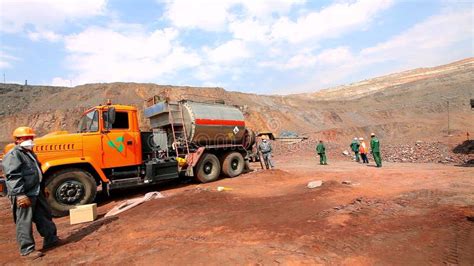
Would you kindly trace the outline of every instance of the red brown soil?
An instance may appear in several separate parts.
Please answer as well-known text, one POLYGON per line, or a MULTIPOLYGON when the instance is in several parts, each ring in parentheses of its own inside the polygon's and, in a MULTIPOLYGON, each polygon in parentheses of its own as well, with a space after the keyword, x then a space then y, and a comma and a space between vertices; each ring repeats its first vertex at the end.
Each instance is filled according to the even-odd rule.
MULTIPOLYGON (((467 218, 474 213, 474 169, 449 165, 387 163, 380 169, 346 161, 330 161, 328 166, 318 166, 315 158, 303 158, 296 155, 289 159, 281 157, 276 158, 278 170, 252 172, 233 179, 224 179, 209 184, 165 185, 119 194, 107 200, 99 200, 100 218, 95 222, 71 226, 67 217, 56 219, 60 238, 67 240, 65 245, 46 252, 46 256, 36 261, 35 264, 162 264, 205 264, 218 265, 241 264, 342 264, 350 265, 393 264, 407 265, 450 264, 474 265, 474 223, 467 218), (161 190, 168 197, 145 203, 114 218, 104 219, 103 215, 122 199, 141 195, 152 190, 161 190), (305 186, 311 180, 324 180, 322 187, 310 189, 305 186), (216 191, 216 186, 226 186, 234 190, 221 192, 216 191), (343 180, 350 180, 352 185, 342 185, 343 180)), ((0 255, 3 263, 12 264, 26 263, 18 256, 13 224, 7 199, 0 198, 0 255)), ((36 234, 38 245, 41 248, 41 238, 36 234)))

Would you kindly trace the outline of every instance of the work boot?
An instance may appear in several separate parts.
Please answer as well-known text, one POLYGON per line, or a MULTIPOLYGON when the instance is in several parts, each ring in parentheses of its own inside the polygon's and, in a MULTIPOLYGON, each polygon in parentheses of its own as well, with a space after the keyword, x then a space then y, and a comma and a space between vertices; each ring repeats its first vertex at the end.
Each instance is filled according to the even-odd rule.
POLYGON ((53 242, 49 243, 44 243, 43 246, 42 251, 45 251, 65 244, 65 241, 61 239, 57 238, 57 240, 53 242))
POLYGON ((23 258, 29 260, 35 260, 45 255, 44 254, 44 253, 35 250, 25 255, 22 255, 23 258))

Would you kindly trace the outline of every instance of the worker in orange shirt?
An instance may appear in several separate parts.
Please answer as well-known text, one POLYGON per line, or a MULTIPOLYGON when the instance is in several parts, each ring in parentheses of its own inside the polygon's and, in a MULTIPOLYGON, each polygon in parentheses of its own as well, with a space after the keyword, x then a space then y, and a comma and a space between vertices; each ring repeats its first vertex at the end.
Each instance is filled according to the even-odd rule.
POLYGON ((362 163, 369 163, 367 155, 368 151, 368 149, 364 140, 361 136, 359 139, 360 146, 359 144, 359 152, 361 156, 362 160, 362 163))

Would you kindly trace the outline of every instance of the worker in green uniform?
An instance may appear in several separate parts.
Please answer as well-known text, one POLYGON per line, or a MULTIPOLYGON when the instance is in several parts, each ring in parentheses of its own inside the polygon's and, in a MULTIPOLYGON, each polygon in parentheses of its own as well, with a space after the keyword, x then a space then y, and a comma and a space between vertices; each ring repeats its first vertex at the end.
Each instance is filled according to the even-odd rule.
POLYGON ((327 160, 325 152, 325 147, 322 140, 320 140, 319 143, 316 148, 316 151, 320 157, 320 164, 323 165, 327 165, 327 160))
POLYGON ((359 154, 359 149, 360 145, 359 141, 357 137, 355 137, 351 143, 350 146, 351 149, 354 153, 355 157, 355 161, 358 162, 360 161, 359 154))
POLYGON ((377 167, 382 167, 382 161, 380 151, 380 144, 378 139, 375 135, 375 133, 371 133, 371 140, 370 144, 371 148, 371 152, 373 156, 377 167))

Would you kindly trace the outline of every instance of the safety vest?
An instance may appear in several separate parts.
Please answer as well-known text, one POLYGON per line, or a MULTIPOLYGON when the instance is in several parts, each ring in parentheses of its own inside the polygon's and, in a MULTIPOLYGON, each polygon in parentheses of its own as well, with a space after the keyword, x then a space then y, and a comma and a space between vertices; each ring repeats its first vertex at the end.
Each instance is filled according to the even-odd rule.
POLYGON ((361 142, 360 144, 359 151, 360 153, 364 153, 364 154, 368 152, 365 142, 361 142))

